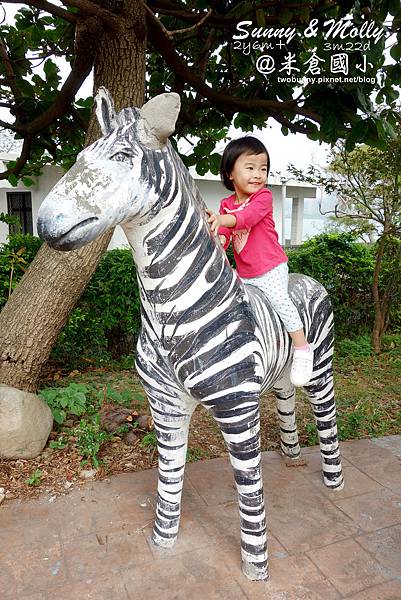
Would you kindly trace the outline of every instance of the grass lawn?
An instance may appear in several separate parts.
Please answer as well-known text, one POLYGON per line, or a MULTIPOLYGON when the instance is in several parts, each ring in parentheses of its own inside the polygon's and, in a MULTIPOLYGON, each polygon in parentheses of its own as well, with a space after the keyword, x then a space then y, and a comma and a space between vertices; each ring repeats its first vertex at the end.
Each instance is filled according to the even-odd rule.
MULTIPOLYGON (((0 459, 0 487, 5 487, 9 497, 31 497, 43 492, 65 493, 71 486, 79 483, 82 470, 96 468, 96 479, 102 478, 119 471, 136 471, 156 466, 157 458, 155 434, 145 426, 135 427, 137 416, 149 414, 148 405, 140 384, 132 369, 127 368, 132 359, 127 358, 123 364, 68 373, 51 370, 43 382, 43 388, 51 388, 46 394, 57 420, 47 446, 37 459, 10 461, 0 459), (121 425, 116 429, 105 431, 105 423, 116 418, 121 425)), ((378 357, 371 354, 368 340, 365 336, 354 340, 343 340, 337 344, 335 360, 335 382, 339 436, 341 440, 397 434, 401 432, 401 335, 390 335, 385 338, 383 353, 378 357)), ((191 422, 187 462, 221 456, 227 453, 220 431, 213 420, 202 407, 197 407, 191 422)), ((261 430, 262 450, 272 450, 280 448, 274 396, 267 394, 261 400, 261 430)), ((297 394, 297 421, 301 446, 316 445, 317 439, 312 412, 306 396, 300 390, 297 394)))

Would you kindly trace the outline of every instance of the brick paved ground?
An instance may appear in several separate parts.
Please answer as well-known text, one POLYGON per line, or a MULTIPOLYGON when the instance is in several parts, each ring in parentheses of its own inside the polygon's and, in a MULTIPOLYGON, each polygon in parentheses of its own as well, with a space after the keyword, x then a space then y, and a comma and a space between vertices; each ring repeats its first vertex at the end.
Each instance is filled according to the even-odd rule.
POLYGON ((8 503, 0 507, 0 599, 5 600, 151 600, 161 597, 166 600, 321 600, 349 599, 356 600, 401 600, 401 435, 373 440, 362 440, 343 443, 342 449, 346 486, 342 492, 330 492, 322 485, 317 448, 304 449, 307 466, 289 469, 277 452, 263 453, 263 470, 269 522, 270 582, 250 582, 241 574, 239 549, 240 544, 236 497, 228 459, 218 459, 193 463, 187 467, 180 534, 175 547, 170 550, 157 550, 150 542, 156 487, 156 470, 114 476, 108 481, 88 483, 85 487, 53 501, 46 497, 33 501, 8 503))

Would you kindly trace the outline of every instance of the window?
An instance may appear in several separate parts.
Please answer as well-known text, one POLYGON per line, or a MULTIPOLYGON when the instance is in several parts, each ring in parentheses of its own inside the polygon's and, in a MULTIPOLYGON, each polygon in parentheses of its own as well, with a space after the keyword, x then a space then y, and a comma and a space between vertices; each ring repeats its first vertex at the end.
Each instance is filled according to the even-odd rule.
MULTIPOLYGON (((18 218, 21 226, 21 232, 33 234, 32 211, 32 207, 31 192, 8 192, 7 196, 8 214, 18 218)), ((18 228, 10 224, 10 233, 14 233, 18 232, 18 228)))

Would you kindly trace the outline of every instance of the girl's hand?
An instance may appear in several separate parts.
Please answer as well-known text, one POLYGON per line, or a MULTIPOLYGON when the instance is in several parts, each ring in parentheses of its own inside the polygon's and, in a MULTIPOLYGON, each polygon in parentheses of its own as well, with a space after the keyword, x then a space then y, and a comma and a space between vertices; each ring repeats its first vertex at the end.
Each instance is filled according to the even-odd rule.
POLYGON ((210 224, 210 228, 211 232, 217 235, 218 229, 222 224, 221 221, 221 215, 215 213, 211 210, 210 209, 206 209, 207 214, 209 215, 208 222, 210 224))
POLYGON ((231 214, 225 214, 223 215, 214 213, 211 209, 206 209, 207 214, 209 215, 208 222, 210 225, 211 232, 217 235, 219 227, 223 227, 234 228, 237 221, 235 216, 231 214))

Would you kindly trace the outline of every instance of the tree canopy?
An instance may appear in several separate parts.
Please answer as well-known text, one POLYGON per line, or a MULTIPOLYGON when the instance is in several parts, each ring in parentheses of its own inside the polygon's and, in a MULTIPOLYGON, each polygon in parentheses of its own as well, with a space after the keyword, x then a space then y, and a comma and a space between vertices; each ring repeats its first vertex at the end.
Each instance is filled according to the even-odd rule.
MULTIPOLYGON (((278 0, 188 0, 150 0, 146 3, 137 0, 130 3, 146 14, 146 26, 134 33, 145 41, 146 59, 145 100, 164 91, 177 91, 183 100, 175 139, 189 135, 197 137, 192 156, 186 158, 187 164, 196 164, 198 172, 217 171, 219 159, 214 146, 226 136, 230 123, 246 131, 263 127, 269 117, 281 123, 283 133, 296 132, 333 144, 340 138, 346 140, 348 150, 359 142, 380 146, 393 136, 396 124, 395 105, 398 95, 395 86, 401 83, 401 5, 398 0, 314 0, 282 2, 278 0), (342 76, 328 82, 320 75, 328 75, 328 65, 334 55, 347 55, 349 77, 342 76), (385 47, 390 44, 393 64, 385 64, 385 47), (347 28, 341 19, 352 18, 347 28)), ((63 0, 57 3, 47 0, 27 0, 16 14, 14 24, 1 24, 0 55, 1 106, 9 109, 12 119, 0 122, 0 126, 11 130, 23 143, 21 155, 1 176, 16 185, 18 178, 37 174, 44 163, 52 162, 68 168, 83 145, 89 121, 92 97, 77 99, 82 84, 89 74, 101 49, 98 42, 105 31, 111 36, 126 35, 132 14, 123 0, 63 0), (61 59, 67 63, 70 72, 62 84, 61 59)))

